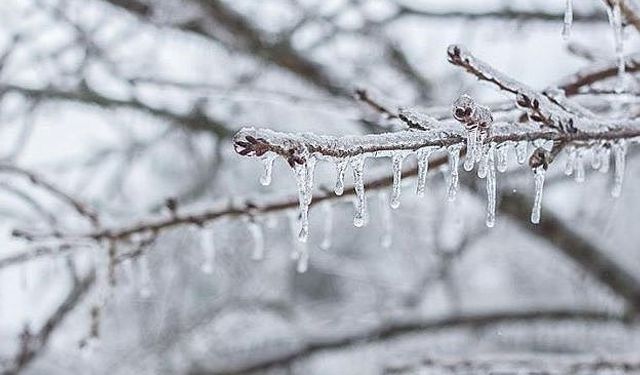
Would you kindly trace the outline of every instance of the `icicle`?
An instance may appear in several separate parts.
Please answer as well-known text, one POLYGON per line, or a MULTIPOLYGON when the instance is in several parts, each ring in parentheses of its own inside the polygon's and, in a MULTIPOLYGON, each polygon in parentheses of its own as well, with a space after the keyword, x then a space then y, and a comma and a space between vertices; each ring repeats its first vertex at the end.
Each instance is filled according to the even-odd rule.
POLYGON ((531 215, 531 222, 537 225, 540 221, 540 217, 544 183, 546 171, 542 165, 534 169, 535 191, 534 203, 531 215))
POLYGON ((260 178, 260 183, 264 186, 270 185, 272 178, 272 171, 274 162, 278 154, 272 153, 266 153, 262 158, 263 163, 264 167, 263 173, 260 178))
POLYGON ((392 193, 390 201, 390 206, 396 210, 400 205, 401 184, 402 164, 403 161, 407 155, 407 153, 398 151, 393 153, 392 160, 392 170, 393 178, 392 193))
POLYGON ((459 173, 458 169, 460 152, 462 145, 460 144, 456 144, 448 147, 447 149, 449 153, 449 169, 450 175, 448 193, 448 201, 454 201, 456 197, 458 188, 459 181, 459 173))
POLYGON ((264 241, 264 234, 262 226, 257 222, 251 219, 248 223, 248 228, 251 235, 253 244, 253 248, 252 259, 255 260, 262 260, 264 257, 264 248, 265 250, 264 241))
POLYGON ((478 133, 477 129, 473 129, 466 132, 467 139, 466 140, 467 150, 465 159, 463 167, 467 171, 471 171, 474 167, 477 149, 480 146, 478 142, 478 133))
POLYGON ((382 223, 382 235, 380 241, 382 248, 389 248, 392 243, 392 230, 393 226, 392 217, 392 213, 387 203, 388 197, 385 192, 380 192, 379 195, 381 213, 382 223))
POLYGON ((566 149, 567 155, 567 160, 566 162, 564 171, 565 175, 569 176, 573 174, 575 169, 577 156, 577 152, 573 147, 566 149))
POLYGON ((339 196, 343 195, 344 189, 344 178, 347 165, 349 160, 346 158, 340 158, 336 163, 336 182, 334 190, 335 194, 339 196))
POLYGON ((307 271, 309 258, 308 247, 307 243, 302 243, 298 244, 299 248, 298 249, 297 264, 296 269, 298 273, 304 273, 307 271))
POLYGON ((515 148, 517 161, 521 165, 525 163, 528 155, 528 141, 521 141, 516 144, 515 148))
POLYGON ((613 31, 614 35, 615 51, 618 63, 618 84, 615 91, 620 92, 624 91, 625 65, 623 31, 622 16, 620 2, 622 0, 612 0, 611 6, 606 6, 610 25, 613 31))
POLYGON ((211 274, 213 271, 213 264, 215 257, 216 250, 215 245, 214 234, 212 230, 204 229, 200 231, 200 242, 201 250, 203 253, 204 259, 201 268, 202 272, 206 274, 211 274))
POLYGON ((574 163, 575 172, 575 181, 579 183, 583 183, 585 180, 585 168, 583 154, 583 150, 580 149, 576 151, 575 164, 574 163))
POLYGON ((364 186, 364 177, 363 179, 364 170, 365 156, 361 155, 351 159, 351 166, 353 170, 353 177, 356 196, 355 203, 355 213, 353 221, 355 227, 362 227, 365 225, 366 221, 367 204, 364 186))
POLYGON ((432 152, 432 148, 427 147, 417 150, 418 170, 418 174, 416 192, 417 196, 420 197, 424 196, 426 186, 429 164, 429 157, 432 152))
POLYGON ((307 242, 309 231, 309 226, 308 213, 312 198, 313 179, 316 161, 315 156, 309 155, 306 163, 302 165, 296 164, 295 169, 294 167, 298 189, 299 199, 299 213, 300 227, 298 239, 303 242, 307 242))
POLYGON ((481 157, 478 165, 477 174, 479 178, 484 178, 487 176, 488 168, 489 152, 493 153, 494 145, 492 144, 490 145, 485 145, 480 153, 481 157))
POLYGON ((138 269, 139 275, 139 293, 140 297, 145 298, 149 298, 152 294, 151 279, 151 275, 149 266, 147 256, 141 255, 138 260, 139 270, 138 269))
POLYGON ((602 173, 608 173, 610 168, 610 164, 611 158, 610 151, 609 147, 607 147, 603 146, 600 153, 601 163, 601 165, 599 171, 602 173))
POLYGON ((592 152, 591 157, 591 166, 594 170, 598 170, 601 168, 602 164, 602 157, 601 155, 603 147, 599 146, 596 146, 591 149, 592 152))
POLYGON ((321 205, 324 218, 325 222, 324 223, 324 230, 323 239, 320 245, 320 249, 327 250, 332 246, 333 226, 333 208, 331 202, 328 200, 321 205))
POLYGON ((507 143, 500 145, 496 150, 496 155, 497 159, 496 161, 497 165, 496 166, 498 171, 502 173, 506 172, 508 165, 508 147, 509 147, 508 143, 507 143))
POLYGON ((627 145, 625 141, 621 140, 612 144, 612 148, 614 155, 614 181, 611 193, 612 196, 618 198, 621 194, 623 185, 625 170, 626 159, 627 145))
MULTIPOLYGON (((486 223, 487 227, 491 228, 495 225, 496 195, 496 168, 494 158, 493 145, 488 152, 487 161, 488 159, 487 166, 486 184, 487 196, 487 210, 486 223)), ((500 156, 500 148, 498 148, 498 161, 500 156)))
POLYGON ((568 40, 570 36, 573 19, 573 13, 572 0, 566 0, 566 4, 564 16, 564 23, 562 33, 564 40, 568 40))

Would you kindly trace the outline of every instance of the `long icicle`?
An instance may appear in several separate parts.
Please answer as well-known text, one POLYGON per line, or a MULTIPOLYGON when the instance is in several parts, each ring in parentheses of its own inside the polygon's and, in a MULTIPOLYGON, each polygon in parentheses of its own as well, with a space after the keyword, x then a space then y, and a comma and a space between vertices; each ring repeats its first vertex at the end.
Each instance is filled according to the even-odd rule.
POLYGON ((416 193, 418 197, 423 197, 426 189, 427 178, 428 174, 429 164, 429 159, 432 149, 427 147, 419 149, 416 154, 418 163, 418 175, 417 180, 416 193))
POLYGON ((402 173, 402 163, 406 156, 406 152, 394 152, 392 159, 392 172, 393 176, 392 191, 391 198, 389 202, 391 208, 396 209, 400 206, 401 185, 402 173))
POLYGON ((449 157, 449 172, 450 174, 448 192, 448 201, 454 201, 456 197, 458 189, 459 181, 459 170, 458 172, 460 153, 462 146, 461 144, 456 144, 448 147, 449 157))
POLYGON ((353 172, 354 187, 356 195, 355 202, 355 212, 353 222, 355 227, 362 227, 366 224, 367 201, 364 186, 364 170, 365 156, 362 155, 352 158, 351 165, 353 172))
POLYGON ((488 154, 486 183, 487 197, 487 208, 486 225, 490 228, 494 227, 496 218, 496 170, 494 152, 494 147, 490 147, 488 154))
POLYGON ((621 140, 613 144, 614 162, 614 179, 613 186, 611 192, 611 196, 618 198, 621 194, 624 180, 626 159, 627 146, 626 142, 621 140))
POLYGON ((543 193, 544 183, 546 171, 542 165, 538 167, 534 168, 535 192, 534 202, 532 211, 531 216, 531 222, 534 224, 538 224, 540 221, 541 208, 543 193))

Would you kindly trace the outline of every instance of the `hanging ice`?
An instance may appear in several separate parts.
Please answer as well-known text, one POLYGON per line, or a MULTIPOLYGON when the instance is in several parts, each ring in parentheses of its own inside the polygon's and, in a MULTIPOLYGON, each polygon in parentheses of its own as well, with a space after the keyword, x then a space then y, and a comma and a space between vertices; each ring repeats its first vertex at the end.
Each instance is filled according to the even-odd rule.
POLYGON ((622 191, 623 184, 625 171, 626 158, 627 146, 626 141, 622 140, 615 142, 612 146, 612 150, 614 154, 614 180, 611 195, 616 198, 620 196, 622 191))
POLYGON ((476 158, 476 153, 478 149, 479 145, 478 138, 478 133, 477 129, 467 130, 466 134, 467 138, 466 142, 467 148, 465 160, 463 166, 466 171, 471 171, 474 166, 476 158))
POLYGON ((528 151, 528 141, 521 141, 517 143, 516 144, 515 148, 517 161, 519 164, 523 164, 526 162, 528 151))
POLYGON ((215 257, 215 251, 216 253, 215 245, 214 234, 212 230, 203 229, 199 232, 200 236, 200 244, 204 259, 201 268, 202 272, 206 274, 211 274, 213 271, 213 264, 215 257))
POLYGON ((277 154, 269 152, 262 157, 264 168, 263 173, 260 178, 260 183, 264 186, 270 185, 272 179, 272 175, 273 165, 276 158, 277 154))
POLYGON ((392 229, 393 231, 392 213, 387 203, 388 195, 384 192, 380 192, 379 197, 381 213, 382 235, 380 241, 382 248, 389 248, 392 243, 392 229))
POLYGON ((390 201, 390 206, 395 209, 399 208, 400 203, 401 185, 402 163, 408 153, 402 151, 398 151, 393 153, 392 158, 392 172, 393 176, 392 193, 390 201))
POLYGON ((493 144, 486 144, 483 148, 480 154, 481 156, 480 160, 478 165, 477 174, 479 178, 485 178, 487 175, 488 169, 489 153, 493 154, 495 145, 493 144))
POLYGON ((364 186, 364 170, 365 156, 360 155, 351 159, 351 165, 353 172, 354 187, 356 195, 355 202, 355 212, 353 222, 355 227, 361 227, 365 225, 366 221, 367 204, 364 186))
POLYGON ((594 147, 590 150, 592 151, 591 156, 591 166, 594 170, 598 170, 601 168, 602 164, 602 158, 601 154, 604 147, 603 147, 599 145, 594 147))
POLYGON ((418 164, 418 174, 416 192, 417 196, 421 197, 424 196, 426 186, 429 164, 429 157, 432 152, 432 148, 426 147, 420 149, 416 152, 418 164))
POLYGON ((566 0, 566 3, 564 17, 564 23, 562 33, 564 40, 568 40, 570 36, 571 28, 573 20, 573 15, 572 0, 566 0))
POLYGON ((253 248, 252 259, 255 260, 262 260, 264 257, 264 235, 262 226, 257 222, 251 219, 248 223, 248 227, 252 240, 253 244, 253 248))
POLYGON ((601 163, 599 171, 602 173, 608 173, 610 168, 610 164, 611 158, 609 145, 604 146, 601 148, 600 155, 601 163))
POLYGON ((332 246, 333 224, 333 208, 331 203, 328 199, 326 202, 322 203, 321 208, 322 206, 322 211, 324 218, 324 229, 323 238, 321 243, 320 248, 324 250, 328 250, 332 246))
POLYGON ((621 6, 620 2, 623 0, 611 0, 609 4, 606 5, 609 22, 614 34, 615 51, 618 63, 618 84, 615 91, 621 92, 624 91, 625 66, 624 49, 624 39, 621 6))
POLYGON ((336 163, 336 182, 334 190, 335 194, 339 196, 343 195, 344 189, 344 178, 347 165, 349 160, 346 158, 340 158, 336 163))
POLYGON ((537 225, 540 221, 541 206, 542 202, 544 183, 546 171, 542 165, 534 169, 535 189, 535 194, 533 207, 531 215, 531 222, 537 225))
POLYGON ((449 201, 454 201, 456 197, 459 183, 459 171, 458 171, 460 152, 462 145, 460 144, 455 144, 448 147, 449 159, 449 170, 450 174, 448 192, 448 197, 449 201))
POLYGON ((495 165, 493 147, 491 147, 488 153, 487 160, 486 191, 487 189, 487 207, 486 226, 492 228, 495 224, 496 198, 496 167, 495 165))
POLYGON ((313 179, 316 161, 315 157, 313 155, 309 155, 305 164, 296 164, 294 168, 298 188, 299 202, 299 214, 300 228, 298 236, 298 239, 303 242, 307 242, 309 231, 309 226, 308 213, 312 198, 313 179))
POLYGON ((585 175, 584 154, 582 149, 578 149, 575 153, 576 154, 574 166, 575 170, 575 181, 579 183, 581 183, 585 181, 585 175))
POLYGON ((567 154, 567 158, 564 171, 565 175, 569 176, 573 174, 575 169, 576 162, 577 156, 577 151, 575 148, 571 147, 566 150, 567 154))
POLYGON ((509 145, 505 143, 497 147, 496 152, 496 159, 497 157, 496 164, 497 170, 502 173, 506 172, 508 165, 508 149, 509 145))

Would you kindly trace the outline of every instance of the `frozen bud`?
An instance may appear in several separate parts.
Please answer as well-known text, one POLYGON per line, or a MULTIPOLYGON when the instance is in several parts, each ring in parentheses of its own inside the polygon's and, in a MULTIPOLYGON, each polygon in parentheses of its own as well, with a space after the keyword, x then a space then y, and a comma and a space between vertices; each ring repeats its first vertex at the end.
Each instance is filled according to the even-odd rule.
POLYGON ((546 170, 551 162, 551 156, 550 152, 541 147, 538 147, 531 156, 529 160, 529 164, 532 169, 535 169, 541 166, 546 170))
POLYGON ((472 124, 482 130, 486 130, 490 127, 493 122, 493 116, 489 108, 485 106, 478 105, 472 115, 472 124))
POLYGON ((468 123, 471 119, 474 111, 477 106, 473 98, 465 94, 463 94, 454 101, 452 111, 453 117, 457 120, 463 123, 468 123))

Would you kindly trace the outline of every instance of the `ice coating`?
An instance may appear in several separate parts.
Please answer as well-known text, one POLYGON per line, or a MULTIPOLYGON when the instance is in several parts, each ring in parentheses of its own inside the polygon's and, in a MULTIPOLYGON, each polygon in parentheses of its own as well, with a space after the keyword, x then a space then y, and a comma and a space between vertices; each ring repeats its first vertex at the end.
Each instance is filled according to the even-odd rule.
POLYGON ((531 222, 534 224, 538 224, 540 221, 541 212, 541 208, 543 193, 544 183, 546 171, 543 166, 538 166, 540 167, 534 168, 534 175, 535 191, 534 202, 531 215, 531 222))
POLYGON ((515 147, 517 162, 521 165, 525 163, 528 155, 528 141, 521 141, 517 142, 515 147))

